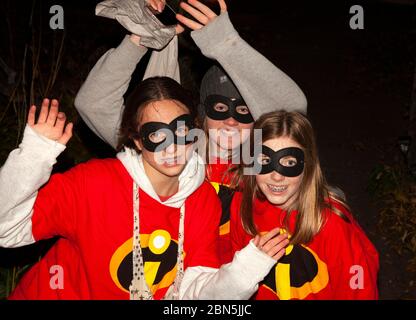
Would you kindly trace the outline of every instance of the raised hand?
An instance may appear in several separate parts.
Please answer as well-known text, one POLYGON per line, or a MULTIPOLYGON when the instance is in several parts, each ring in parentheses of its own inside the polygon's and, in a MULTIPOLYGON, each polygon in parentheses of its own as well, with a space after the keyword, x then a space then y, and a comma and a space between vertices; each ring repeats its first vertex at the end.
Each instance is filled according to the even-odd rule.
MULTIPOLYGON (((180 3, 181 8, 191 15, 196 21, 185 17, 181 14, 176 15, 177 20, 184 25, 193 30, 197 30, 202 28, 216 18, 217 14, 214 12, 207 6, 197 0, 188 0, 188 3, 184 2, 180 3)), ((224 0, 218 0, 219 5, 222 13, 227 11, 227 7, 224 0)))
POLYGON ((256 246, 262 251, 267 254, 276 261, 280 260, 285 253, 285 249, 289 243, 288 237, 286 233, 279 235, 280 231, 280 228, 276 228, 263 235, 256 235, 253 241, 256 246))
MULTIPOLYGON (((152 7, 154 9, 160 12, 162 12, 164 9, 166 4, 166 0, 147 0, 148 2, 152 7)), ((177 35, 181 33, 185 30, 182 26, 178 24, 178 25, 175 26, 176 33, 177 35)))
POLYGON ((49 139, 56 141, 61 144, 66 145, 72 136, 73 125, 71 122, 65 125, 66 121, 66 117, 65 113, 59 111, 59 102, 56 100, 52 100, 50 104, 50 99, 44 99, 42 103, 40 113, 38 117, 36 124, 35 121, 36 106, 32 105, 29 110, 28 119, 27 123, 34 131, 43 136, 49 139))
MULTIPOLYGON (((166 0, 146 0, 149 5, 155 10, 161 12, 164 10, 166 2, 166 0)), ((135 34, 131 34, 130 36, 130 40, 135 44, 139 46, 140 46, 140 36, 135 34)), ((185 30, 184 27, 179 24, 178 23, 175 27, 175 30, 177 35, 181 33, 185 30)))
POLYGON ((162 12, 164 9, 166 1, 164 0, 147 0, 148 4, 150 4, 153 8, 154 9, 160 12, 162 12))

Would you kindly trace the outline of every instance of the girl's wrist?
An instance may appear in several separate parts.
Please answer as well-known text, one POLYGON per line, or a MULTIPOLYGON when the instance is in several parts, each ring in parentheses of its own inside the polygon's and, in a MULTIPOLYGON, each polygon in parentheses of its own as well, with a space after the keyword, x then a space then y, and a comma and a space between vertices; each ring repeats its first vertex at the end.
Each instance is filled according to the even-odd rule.
POLYGON ((131 34, 130 37, 130 41, 134 44, 139 47, 143 47, 140 43, 141 37, 135 34, 131 34))

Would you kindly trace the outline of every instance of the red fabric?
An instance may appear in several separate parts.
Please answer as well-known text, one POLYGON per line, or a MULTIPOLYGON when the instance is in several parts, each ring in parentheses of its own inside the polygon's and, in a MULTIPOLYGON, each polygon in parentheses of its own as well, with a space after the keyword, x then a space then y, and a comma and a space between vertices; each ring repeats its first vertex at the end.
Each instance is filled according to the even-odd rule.
MULTIPOLYGON (((378 299, 377 280, 377 275, 379 267, 378 254, 376 250, 352 216, 345 208, 338 203, 331 200, 330 204, 345 214, 350 219, 350 224, 328 208, 324 213, 327 218, 326 222, 320 231, 308 245, 294 245, 289 254, 282 258, 261 284, 257 293, 253 298, 260 300, 271 300, 283 298, 285 292, 290 294, 285 298, 296 299, 378 299), (285 281, 275 281, 283 277, 285 281), (280 284, 282 289, 277 289, 280 284)), ((260 233, 265 233, 276 227, 283 227, 282 223, 286 213, 275 207, 267 201, 260 201, 256 199, 254 205, 254 221, 260 233)), ((233 252, 240 250, 253 238, 244 231, 239 215, 242 197, 241 193, 236 193, 231 208, 231 236, 233 252)), ((290 230, 294 231, 296 212, 290 218, 290 230)))
MULTIPOLYGON (((39 191, 32 218, 33 234, 36 240, 46 239, 57 235, 62 236, 41 261, 35 265, 27 272, 10 298, 15 299, 129 299, 128 287, 132 274, 132 262, 131 255, 132 247, 133 225, 132 179, 119 160, 115 159, 93 160, 77 166, 65 173, 53 175, 49 183, 39 191), (57 271, 51 272, 51 266, 61 266, 64 273, 63 278, 64 288, 52 289, 49 282, 57 283, 57 271)), ((151 279, 155 300, 163 297, 176 272, 177 238, 179 226, 179 209, 168 207, 154 200, 141 190, 139 198, 140 229, 143 254, 149 257, 144 259, 146 278, 151 279), (168 248, 161 253, 154 254, 151 243, 156 243, 151 234, 155 237, 162 234, 163 242, 169 244, 168 248), (166 267, 165 261, 174 262, 170 267, 166 267), (152 268, 153 272, 146 269, 152 268)), ((219 264, 216 250, 218 239, 217 233, 220 216, 220 203, 212 187, 205 183, 185 201, 184 267, 199 266, 218 268, 219 264)))
POLYGON ((214 159, 213 163, 207 165, 207 179, 216 187, 218 195, 221 201, 223 207, 221 221, 219 229, 220 236, 218 250, 219 257, 221 265, 231 262, 233 257, 229 230, 230 226, 230 216, 229 207, 231 203, 231 197, 226 195, 234 191, 229 186, 232 180, 230 174, 227 172, 232 165, 230 162, 224 163, 220 163, 221 159, 214 159), (218 189, 219 185, 222 190, 218 189))
POLYGON ((207 177, 211 183, 211 181, 223 184, 224 185, 229 185, 231 182, 231 177, 229 173, 227 172, 230 168, 232 165, 230 162, 226 163, 220 163, 220 159, 216 159, 212 163, 207 165, 207 177))

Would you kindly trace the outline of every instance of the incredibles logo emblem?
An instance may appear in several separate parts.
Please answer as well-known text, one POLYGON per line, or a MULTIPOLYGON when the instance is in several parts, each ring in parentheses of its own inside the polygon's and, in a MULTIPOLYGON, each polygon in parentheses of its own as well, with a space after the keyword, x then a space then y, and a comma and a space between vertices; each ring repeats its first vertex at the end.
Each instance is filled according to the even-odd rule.
MULTIPOLYGON (((156 230, 150 234, 140 234, 140 241, 142 250, 144 265, 144 271, 146 282, 154 295, 157 290, 169 287, 173 282, 176 275, 177 268, 176 264, 178 248, 178 244, 176 240, 172 239, 169 233, 164 230, 156 230)), ((133 238, 130 238, 117 249, 113 255, 110 262, 110 272, 112 279, 119 289, 125 292, 129 292, 129 287, 132 280, 133 266, 132 252, 133 244, 133 238)))
POLYGON ((278 263, 265 278, 262 285, 278 296, 280 300, 299 299, 303 299, 312 293, 317 293, 322 290, 327 286, 329 279, 327 266, 318 256, 313 250, 303 245, 291 245, 286 248, 286 254, 280 259, 278 263))

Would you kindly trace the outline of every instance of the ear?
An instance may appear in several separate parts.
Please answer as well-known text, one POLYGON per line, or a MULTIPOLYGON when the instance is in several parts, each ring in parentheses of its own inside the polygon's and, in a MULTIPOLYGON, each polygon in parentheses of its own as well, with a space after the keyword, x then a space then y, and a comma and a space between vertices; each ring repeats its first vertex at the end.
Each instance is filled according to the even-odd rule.
POLYGON ((140 139, 133 139, 134 143, 138 149, 138 150, 142 151, 143 147, 142 143, 140 139))

